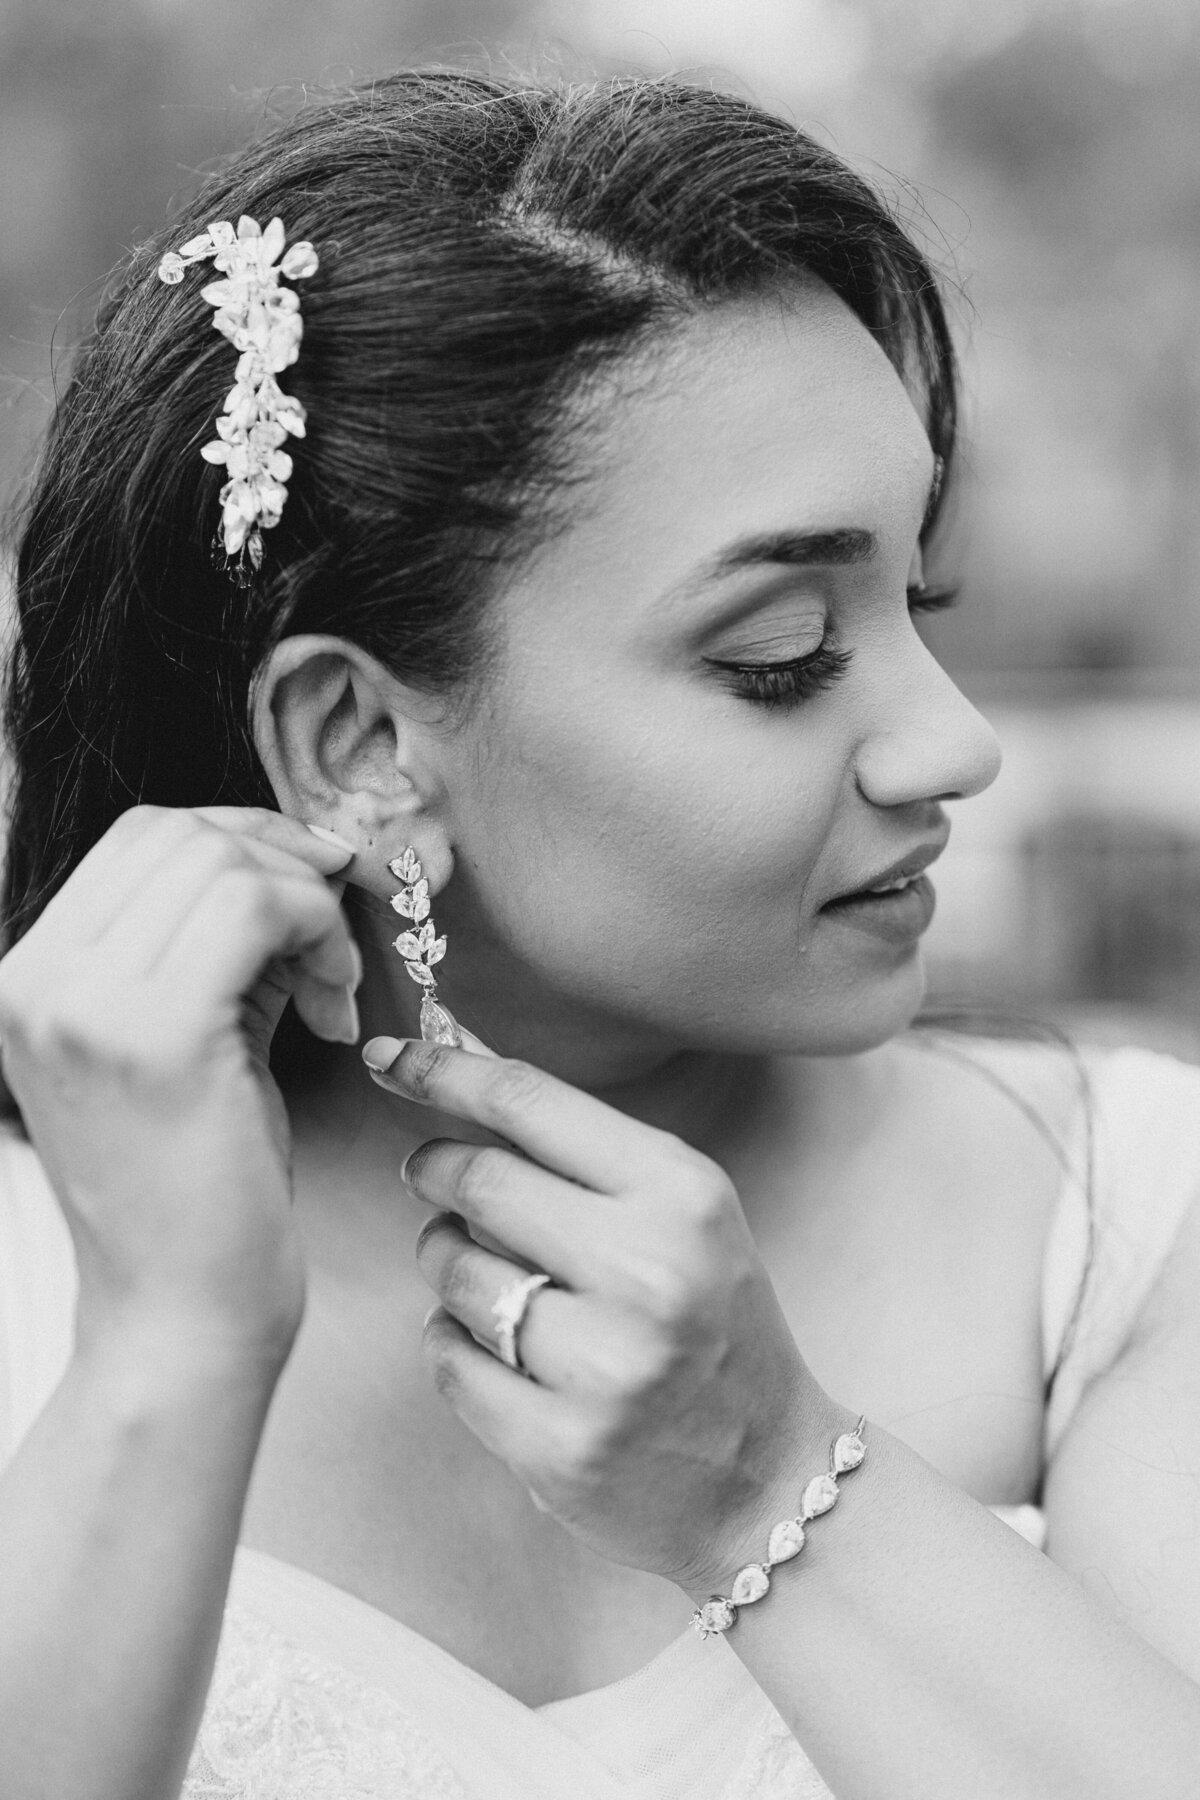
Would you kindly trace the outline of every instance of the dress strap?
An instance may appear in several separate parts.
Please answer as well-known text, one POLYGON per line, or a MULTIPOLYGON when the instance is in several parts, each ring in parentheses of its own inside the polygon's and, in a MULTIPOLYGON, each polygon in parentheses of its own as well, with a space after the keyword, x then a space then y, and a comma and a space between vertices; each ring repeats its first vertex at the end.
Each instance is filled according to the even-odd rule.
POLYGON ((1089 1383, 1112 1366, 1124 1348, 1190 1208, 1200 1197, 1200 1069, 1147 1050, 1130 1048, 1087 1056, 1088 1093, 1080 1110, 1076 1138, 1046 1242, 1043 1283, 1043 1329, 1047 1374, 1056 1368, 1045 1418, 1045 1454, 1052 1457, 1089 1383))

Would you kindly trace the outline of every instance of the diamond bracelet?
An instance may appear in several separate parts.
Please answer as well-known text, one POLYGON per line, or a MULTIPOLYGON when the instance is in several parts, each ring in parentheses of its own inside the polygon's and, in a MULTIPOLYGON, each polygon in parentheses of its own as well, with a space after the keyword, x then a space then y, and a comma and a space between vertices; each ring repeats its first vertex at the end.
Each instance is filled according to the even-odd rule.
POLYGON ((863 1414, 852 1431, 840 1434, 831 1445, 828 1472, 811 1478, 803 1491, 799 1516, 779 1521, 771 1530, 765 1562, 745 1564, 736 1574, 729 1597, 714 1594, 691 1615, 691 1623, 702 1638, 727 1632, 736 1621, 739 1607, 759 1601, 769 1591, 772 1569, 798 1555, 806 1541, 805 1525, 833 1508, 839 1496, 838 1477, 859 1467, 867 1454, 862 1438, 866 1418, 863 1414))

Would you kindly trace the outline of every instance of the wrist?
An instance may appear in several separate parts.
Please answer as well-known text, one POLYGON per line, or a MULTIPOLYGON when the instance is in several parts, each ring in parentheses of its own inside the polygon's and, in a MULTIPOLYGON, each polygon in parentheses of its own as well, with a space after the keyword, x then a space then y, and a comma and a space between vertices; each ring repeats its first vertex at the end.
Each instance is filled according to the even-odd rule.
POLYGON ((830 1474, 832 1447, 840 1437, 852 1435, 862 1416, 814 1386, 799 1398, 772 1438, 773 1457, 739 1503, 732 1505, 693 1566, 676 1578, 679 1586, 699 1605, 715 1594, 729 1595, 737 1573, 748 1565, 766 1565, 773 1529, 784 1520, 800 1520, 808 1484, 830 1474))
POLYGON ((186 1408, 192 1401, 210 1406, 222 1397, 251 1411, 265 1411, 290 1353, 299 1322, 265 1320, 235 1324, 174 1309, 126 1314, 118 1319, 94 1320, 81 1303, 78 1316, 74 1362, 89 1383, 99 1388, 119 1412, 152 1413, 159 1409, 186 1408))

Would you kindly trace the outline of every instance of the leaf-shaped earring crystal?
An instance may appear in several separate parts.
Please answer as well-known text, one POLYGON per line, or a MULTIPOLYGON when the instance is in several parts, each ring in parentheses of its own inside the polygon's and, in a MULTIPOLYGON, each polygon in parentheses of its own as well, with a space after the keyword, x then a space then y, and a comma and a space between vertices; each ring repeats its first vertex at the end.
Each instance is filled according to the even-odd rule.
POLYGON ((429 887, 413 848, 409 846, 388 864, 389 870, 402 884, 401 890, 390 898, 393 909, 413 925, 394 940, 394 947, 403 960, 408 973, 423 989, 420 1013, 420 1028, 422 1040, 457 1048, 462 1044, 460 1029, 453 1016, 439 1001, 433 968, 446 954, 446 938, 438 937, 430 913, 429 887))

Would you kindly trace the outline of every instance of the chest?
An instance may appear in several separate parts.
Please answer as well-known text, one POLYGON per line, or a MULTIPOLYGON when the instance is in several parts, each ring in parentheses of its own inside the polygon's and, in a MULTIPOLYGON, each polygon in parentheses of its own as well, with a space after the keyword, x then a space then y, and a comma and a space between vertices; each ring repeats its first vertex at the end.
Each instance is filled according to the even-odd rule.
MULTIPOLYGON (((394 1279, 359 1285, 315 1279, 308 1317, 272 1410, 247 1508, 246 1541, 342 1586, 412 1627, 532 1705, 605 1684, 645 1664, 684 1628, 689 1604, 672 1584, 598 1559, 532 1506, 525 1492, 436 1396, 419 1352, 421 1320, 432 1298, 398 1252, 394 1279)), ((971 1175, 964 1204, 962 1155, 909 1154, 894 1142, 889 1152, 812 1149, 801 1175, 786 1153, 738 1171, 759 1242, 795 1337, 818 1379, 831 1395, 901 1438, 960 1486, 985 1503, 1018 1503, 1035 1497, 1039 1473, 1041 1417, 1040 1264, 1051 1182, 1039 1158, 985 1157, 971 1175), (797 1179, 816 1200, 796 1206, 797 1179)))

